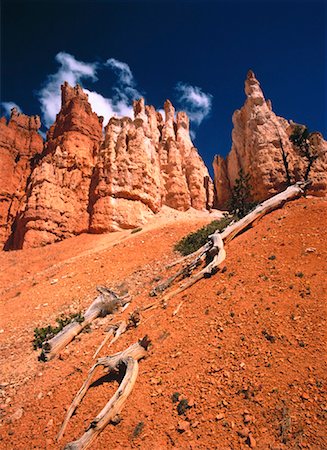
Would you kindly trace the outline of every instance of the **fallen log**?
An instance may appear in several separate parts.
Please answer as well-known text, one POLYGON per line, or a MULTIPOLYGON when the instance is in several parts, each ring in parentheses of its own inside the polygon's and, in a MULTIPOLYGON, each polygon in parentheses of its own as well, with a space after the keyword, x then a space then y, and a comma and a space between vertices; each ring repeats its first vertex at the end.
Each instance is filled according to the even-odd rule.
POLYGON ((100 358, 90 370, 87 378, 75 397, 68 410, 65 418, 57 437, 58 442, 62 438, 68 423, 90 386, 96 369, 102 366, 107 373, 119 369, 121 365, 126 365, 126 371, 123 379, 119 387, 116 392, 101 411, 91 423, 83 435, 77 440, 66 445, 64 449, 77 450, 86 449, 95 439, 98 435, 121 411, 127 399, 133 388, 137 378, 138 372, 138 361, 146 356, 148 347, 150 342, 147 336, 145 337, 125 350, 108 357, 100 358))
POLYGON ((298 182, 288 188, 284 191, 274 196, 260 204, 252 211, 240 220, 231 224, 222 233, 216 232, 209 237, 208 240, 202 247, 192 254, 178 260, 177 263, 189 262, 174 275, 169 278, 153 289, 150 294, 162 292, 166 289, 178 278, 185 275, 186 273, 190 274, 188 280, 183 284, 163 297, 160 302, 164 307, 169 299, 188 288, 204 277, 210 276, 217 271, 220 264, 225 260, 226 256, 224 245, 229 242, 248 227, 268 213, 283 206, 285 202, 295 199, 303 195, 309 182, 298 182), (192 275, 193 270, 204 260, 206 261, 206 266, 196 274, 192 275), (192 256, 194 259, 188 262, 192 256))
POLYGON ((85 312, 83 316, 84 320, 81 322, 76 322, 74 321, 65 326, 58 334, 49 340, 43 343, 41 352, 39 359, 43 361, 47 361, 51 359, 63 349, 69 343, 87 326, 95 319, 99 317, 104 317, 109 314, 113 314, 121 308, 125 306, 130 300, 128 296, 123 297, 119 297, 114 292, 103 286, 97 286, 98 293, 100 293, 85 312))

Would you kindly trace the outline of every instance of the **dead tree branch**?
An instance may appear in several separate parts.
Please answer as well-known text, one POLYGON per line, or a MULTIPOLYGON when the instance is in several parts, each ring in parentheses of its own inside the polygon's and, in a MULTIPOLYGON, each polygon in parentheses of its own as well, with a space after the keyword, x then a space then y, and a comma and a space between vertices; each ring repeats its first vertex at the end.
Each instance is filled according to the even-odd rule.
POLYGON ((178 260, 178 263, 185 263, 190 260, 190 256, 195 256, 193 260, 187 264, 173 276, 169 278, 156 287, 152 292, 162 292, 168 287, 179 277, 186 274, 191 274, 196 267, 200 264, 201 260, 205 260, 206 264, 204 268, 197 273, 190 276, 186 282, 171 292, 167 294, 160 300, 164 306, 168 300, 177 294, 185 290, 204 277, 209 277, 218 270, 218 266, 225 260, 226 254, 224 246, 240 233, 248 227, 268 213, 280 207, 286 202, 295 199, 304 194, 304 189, 308 183, 306 182, 298 182, 288 188, 284 191, 274 196, 260 204, 252 211, 240 220, 231 224, 222 233, 216 232, 208 238, 208 242, 193 254, 178 260))
POLYGON ((99 286, 96 288, 100 294, 96 298, 85 312, 83 322, 72 322, 63 328, 63 330, 51 339, 43 343, 40 358, 42 360, 47 361, 51 359, 70 342, 87 326, 95 319, 98 317, 104 317, 109 314, 113 314, 121 308, 125 306, 130 300, 129 296, 119 297, 112 291, 105 287, 99 286))
POLYGON ((138 372, 138 361, 146 356, 148 347, 150 343, 146 335, 142 340, 132 345, 125 350, 108 357, 100 358, 90 370, 87 378, 75 397, 68 410, 65 418, 57 437, 58 442, 62 438, 68 423, 90 386, 96 369, 102 366, 107 373, 117 370, 122 364, 126 366, 126 371, 123 379, 119 387, 116 392, 101 411, 91 423, 83 435, 77 440, 66 445, 64 449, 76 450, 87 449, 99 434, 121 411, 127 399, 133 388, 137 378, 138 372))
POLYGON ((95 359, 104 346, 113 335, 113 337, 108 345, 108 349, 114 342, 116 342, 122 334, 129 329, 137 327, 141 319, 140 317, 140 313, 138 309, 135 309, 129 316, 128 320, 122 320, 119 325, 117 324, 111 326, 106 336, 96 351, 93 357, 95 359))

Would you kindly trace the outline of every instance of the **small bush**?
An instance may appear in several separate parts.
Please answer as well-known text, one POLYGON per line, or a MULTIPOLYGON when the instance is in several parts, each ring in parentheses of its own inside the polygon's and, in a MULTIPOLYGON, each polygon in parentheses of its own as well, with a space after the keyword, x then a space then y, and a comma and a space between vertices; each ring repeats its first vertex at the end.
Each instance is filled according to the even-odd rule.
POLYGON ((235 216, 239 219, 243 218, 246 215, 255 207, 257 203, 251 201, 252 193, 252 187, 250 183, 250 175, 245 173, 241 167, 238 174, 238 177, 235 181, 235 185, 234 185, 229 203, 229 211, 235 216))
POLYGON ((142 421, 138 423, 135 427, 133 433, 133 438, 135 438, 139 436, 142 432, 144 427, 144 421, 143 423, 142 421))
POLYGON ((177 408, 178 415, 182 415, 185 414, 188 409, 190 409, 190 407, 187 399, 183 399, 178 403, 177 408))
POLYGON ((289 138, 294 145, 298 152, 300 157, 306 161, 306 167, 304 175, 304 181, 307 181, 312 167, 319 155, 318 151, 314 144, 314 137, 315 133, 309 132, 308 128, 304 125, 296 125, 293 132, 289 138))
POLYGON ((143 230, 142 229, 141 227, 137 227, 139 228, 134 228, 131 232, 131 234, 134 234, 143 230))
POLYGON ((197 250, 206 243, 208 236, 212 234, 216 231, 222 232, 231 222, 234 218, 231 216, 224 216, 222 219, 213 221, 207 225, 194 232, 189 234, 183 238, 177 243, 175 244, 174 249, 179 252, 184 256, 191 254, 197 250))
POLYGON ((174 392, 171 397, 173 403, 175 403, 179 401, 180 393, 178 392, 174 392))
POLYGON ((36 350, 42 347, 42 343, 50 339, 60 332, 64 327, 70 323, 75 322, 81 323, 84 321, 84 317, 79 313, 75 313, 68 316, 62 316, 56 319, 58 325, 53 327, 54 326, 48 325, 47 327, 39 328, 35 328, 34 330, 33 349, 36 350))

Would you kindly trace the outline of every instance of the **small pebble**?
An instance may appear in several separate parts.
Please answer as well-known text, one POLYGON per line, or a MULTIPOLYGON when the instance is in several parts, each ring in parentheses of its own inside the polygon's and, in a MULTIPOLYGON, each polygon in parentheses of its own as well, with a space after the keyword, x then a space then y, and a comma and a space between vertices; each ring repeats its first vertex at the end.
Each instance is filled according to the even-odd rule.
POLYGON ((239 431, 238 432, 239 436, 244 437, 242 438, 247 438, 249 436, 250 432, 250 430, 246 427, 245 427, 239 431))
POLYGON ((178 422, 177 431, 181 433, 185 432, 185 431, 189 430, 190 426, 190 423, 187 421, 182 420, 178 422))
POLYGON ((247 439, 247 444, 248 444, 250 448, 255 448, 256 446, 256 441, 252 435, 253 434, 249 434, 248 438, 247 439))
POLYGON ((11 420, 13 421, 18 420, 22 417, 24 411, 23 408, 18 408, 20 409, 17 409, 15 413, 11 416, 11 420))

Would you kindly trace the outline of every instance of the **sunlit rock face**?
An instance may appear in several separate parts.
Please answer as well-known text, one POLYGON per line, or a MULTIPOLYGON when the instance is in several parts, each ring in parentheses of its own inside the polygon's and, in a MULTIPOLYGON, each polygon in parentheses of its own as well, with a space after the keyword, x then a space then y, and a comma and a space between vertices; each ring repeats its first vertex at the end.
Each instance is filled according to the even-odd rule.
POLYGON ((41 136, 38 132, 41 124, 38 116, 29 116, 20 113, 14 108, 11 113, 11 116, 8 122, 3 116, 0 121, 0 246, 2 247, 10 244, 12 232, 12 228, 17 220, 17 215, 23 206, 26 195, 26 186, 37 158, 41 153, 43 149, 43 140, 41 136))
POLYGON ((134 119, 124 118, 111 118, 105 129, 105 138, 100 150, 95 169, 95 179, 94 188, 91 194, 92 204, 90 220, 90 231, 99 232, 135 227, 141 225, 164 205, 184 211, 190 208, 203 209, 208 208, 212 201, 212 185, 207 169, 190 139, 188 118, 185 113, 178 113, 175 119, 175 111, 169 100, 164 104, 165 119, 151 106, 144 106, 144 99, 134 102, 134 119))
POLYGON ((165 118, 151 106, 145 106, 143 98, 134 102, 134 119, 112 117, 103 132, 102 121, 92 110, 87 97, 80 86, 71 87, 66 82, 62 87, 62 107, 47 134, 47 139, 43 148, 42 138, 33 130, 40 140, 40 157, 33 166, 33 171, 28 174, 23 191, 26 195, 17 215, 11 241, 10 248, 34 247, 51 243, 85 232, 98 233, 136 227, 143 224, 165 205, 184 211, 192 207, 199 210, 211 207, 213 199, 213 185, 205 166, 190 138, 188 116, 182 112, 176 114, 173 106, 168 100, 164 106, 165 118))
MULTIPOLYGON (((286 188, 288 183, 286 168, 287 164, 291 183, 304 178, 306 163, 289 139, 296 124, 278 116, 272 111, 271 101, 265 99, 259 83, 253 72, 249 70, 245 84, 245 93, 247 97, 244 105, 240 110, 236 110, 233 116, 232 148, 225 160, 221 156, 216 156, 213 163, 215 176, 216 206, 223 209, 227 206, 231 191, 238 176, 241 167, 245 173, 250 175, 253 196, 253 200, 258 201, 264 200, 286 188)), ((313 182, 309 192, 318 195, 327 195, 327 179, 326 142, 318 132, 311 138, 315 143, 319 157, 314 163, 310 176, 313 182)))
POLYGON ((48 131, 43 157, 33 171, 28 188, 28 197, 25 211, 17 225, 14 242, 15 248, 45 245, 73 235, 88 231, 89 225, 89 215, 88 211, 90 186, 95 162, 95 157, 98 153, 102 138, 102 119, 93 113, 87 97, 80 86, 72 87, 65 83, 62 87, 62 107, 56 118, 55 122, 48 131))

